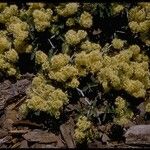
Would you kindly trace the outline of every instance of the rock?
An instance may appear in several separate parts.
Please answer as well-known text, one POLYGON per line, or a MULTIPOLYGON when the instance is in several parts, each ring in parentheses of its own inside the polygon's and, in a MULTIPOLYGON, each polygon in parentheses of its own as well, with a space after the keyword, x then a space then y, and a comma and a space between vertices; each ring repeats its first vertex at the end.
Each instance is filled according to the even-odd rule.
POLYGON ((8 110, 10 109, 6 110, 5 115, 6 113, 6 119, 10 119, 14 122, 18 120, 17 118, 18 112, 15 110, 8 110))
POLYGON ((40 131, 42 132, 38 132, 33 131, 29 132, 23 135, 24 139, 30 142, 46 143, 56 143, 57 141, 57 136, 56 138, 55 134, 51 133, 47 133, 40 131))
POLYGON ((29 86, 31 84, 31 80, 27 79, 20 79, 22 80, 18 80, 16 83, 12 83, 8 80, 3 81, 5 82, 0 83, 0 110, 2 110, 9 104, 15 101, 17 101, 17 99, 26 94, 26 90, 29 86))
POLYGON ((27 126, 31 128, 42 128, 42 125, 32 122, 28 120, 19 120, 15 122, 14 121, 13 126, 27 126))
POLYGON ((8 132, 2 129, 0 129, 0 139, 6 136, 7 134, 8 136, 8 132))
MULTIPOLYGON (((135 121, 131 121, 129 120, 127 124, 124 125, 124 128, 128 129, 129 128, 135 125, 136 125, 135 121)), ((137 116, 136 119, 138 119, 137 116)))
POLYGON ((106 129, 106 126, 104 125, 99 125, 98 128, 98 130, 104 133, 106 129))
POLYGON ((68 123, 63 124, 60 126, 60 130, 64 140, 65 140, 66 143, 68 148, 75 148, 75 143, 73 139, 74 125, 71 119, 67 122, 68 123))
POLYGON ((4 112, 3 110, 5 106, 5 99, 4 99, 0 97, 0 110, 3 115, 4 112))
POLYGON ((125 136, 126 140, 126 144, 133 145, 149 145, 150 147, 150 125, 136 125, 131 127, 126 131, 125 136))
POLYGON ((17 118, 18 112, 14 110, 6 109, 5 112, 5 116, 1 126, 3 126, 1 127, 8 130, 12 130, 13 124, 16 120, 17 122, 17 118))
POLYGON ((88 144, 88 148, 101 148, 102 146, 102 142, 96 140, 96 141, 93 142, 88 144))
POLYGON ((0 144, 0 148, 3 149, 7 149, 8 148, 7 145, 3 144, 0 144))
POLYGON ((66 112, 70 112, 74 110, 75 109, 74 105, 70 104, 68 104, 65 109, 66 112))
POLYGON ((20 148, 30 148, 28 146, 28 142, 26 140, 22 140, 24 141, 21 141, 20 146, 20 148))
POLYGON ((22 143, 18 142, 14 144, 11 148, 16 148, 20 147, 20 144, 22 143))
POLYGON ((0 140, 0 144, 8 143, 11 142, 12 138, 12 136, 7 136, 1 139, 0 140))
POLYGON ((24 134, 28 132, 28 130, 12 130, 8 132, 12 135, 15 135, 24 134))
POLYGON ((9 119, 7 119, 3 122, 2 127, 2 128, 8 130, 12 130, 13 126, 13 122, 14 124, 13 120, 9 119))
POLYGON ((61 139, 61 135, 59 135, 58 138, 56 146, 58 148, 66 148, 66 147, 63 140, 61 139))
POLYGON ((11 143, 16 144, 18 142, 18 138, 13 138, 11 141, 11 143))
POLYGON ((25 94, 26 93, 26 89, 27 89, 31 82, 32 81, 30 81, 27 79, 21 79, 23 80, 18 80, 16 84, 15 82, 15 85, 14 85, 17 90, 18 93, 16 94, 25 94))
POLYGON ((4 113, 0 118, 0 126, 2 127, 4 123, 4 122, 6 119, 6 115, 4 113))
POLYGON ((146 113, 145 110, 145 105, 143 101, 137 108, 140 110, 140 116, 144 117, 145 113, 146 113))
POLYGON ((29 72, 26 73, 22 75, 21 74, 21 79, 29 79, 30 80, 34 77, 36 76, 32 73, 27 73, 29 72))
POLYGON ((34 144, 33 144, 31 148, 46 148, 44 149, 49 148, 58 148, 50 144, 42 144, 36 143, 34 144))
POLYGON ((103 134, 102 138, 102 142, 104 143, 108 143, 106 142, 110 141, 110 138, 105 134, 103 134))
POLYGON ((102 31, 98 28, 96 31, 95 28, 92 34, 95 35, 99 35, 102 31))

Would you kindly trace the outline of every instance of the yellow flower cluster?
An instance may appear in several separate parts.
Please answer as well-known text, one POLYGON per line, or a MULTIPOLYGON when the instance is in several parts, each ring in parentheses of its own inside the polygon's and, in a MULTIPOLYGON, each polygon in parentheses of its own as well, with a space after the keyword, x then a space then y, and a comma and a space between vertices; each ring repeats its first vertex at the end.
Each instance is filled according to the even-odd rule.
POLYGON ((80 83, 77 78, 78 77, 73 77, 71 81, 65 84, 68 85, 66 86, 73 88, 77 88, 78 87, 80 83))
POLYGON ((70 16, 74 14, 78 11, 79 4, 77 3, 67 3, 69 4, 61 5, 57 6, 56 8, 57 12, 60 16, 64 16, 65 17, 70 16))
POLYGON ((10 50, 5 52, 5 58, 9 61, 7 62, 12 62, 13 63, 17 62, 19 58, 18 54, 14 49, 10 49, 10 50))
POLYGON ((124 82, 124 89, 130 94, 131 94, 136 97, 144 97, 146 93, 146 90, 144 89, 144 85, 142 84, 143 83, 138 80, 126 79, 124 82))
POLYGON ((149 12, 150 8, 150 4, 148 3, 142 4, 144 3, 139 3, 138 6, 136 6, 133 8, 129 10, 129 26, 133 33, 140 33, 141 40, 147 44, 149 47, 150 43, 149 35, 150 29, 150 21, 149 17, 150 13, 149 12))
POLYGON ((92 127, 92 125, 90 121, 88 121, 88 118, 84 116, 80 116, 78 119, 77 124, 76 122, 76 127, 74 135, 75 139, 77 143, 83 143, 85 141, 89 142, 96 136, 96 132, 95 134, 94 132, 91 127, 92 127))
POLYGON ((5 31, 0 31, 0 54, 4 52, 10 48, 11 47, 11 43, 8 38, 6 34, 8 33, 5 31))
POLYGON ((66 54, 62 54, 62 53, 55 55, 49 60, 47 55, 41 51, 38 51, 37 50, 35 59, 37 64, 41 65, 42 69, 42 71, 46 72, 48 75, 49 79, 54 80, 58 81, 56 82, 60 82, 64 83, 65 88, 66 87, 70 87, 74 88, 78 87, 79 83, 78 78, 77 80, 78 74, 78 69, 70 63, 70 56, 66 54))
POLYGON ((116 3, 112 3, 111 6, 112 14, 115 15, 116 15, 120 13, 124 10, 125 7, 121 4, 116 3))
POLYGON ((102 61, 101 63, 102 57, 102 55, 99 50, 94 50, 88 53, 84 52, 86 51, 81 51, 80 53, 76 54, 75 59, 75 63, 76 67, 79 71, 79 75, 81 76, 85 76, 89 73, 87 72, 96 73, 99 71, 100 71, 100 70, 102 66, 102 61))
POLYGON ((133 45, 128 48, 129 49, 123 50, 118 54, 112 57, 105 55, 102 62, 103 66, 98 74, 98 79, 99 81, 102 85, 105 91, 109 91, 109 89, 113 88, 117 90, 123 89, 129 93, 130 94, 138 98, 139 97, 144 97, 146 93, 146 88, 147 90, 150 86, 150 80, 148 64, 148 56, 147 58, 144 54, 140 54, 140 49, 137 45, 133 45))
POLYGON ((88 40, 82 43, 80 48, 82 49, 80 50, 83 50, 87 52, 90 52, 96 50, 101 50, 101 46, 98 44, 91 42, 88 40))
POLYGON ((131 118, 132 120, 133 114, 134 113, 130 111, 127 106, 127 102, 122 98, 121 97, 117 97, 115 101, 116 109, 115 107, 116 118, 115 116, 114 121, 116 124, 123 125, 127 124, 130 120, 131 118))
POLYGON ((67 27, 68 26, 72 26, 75 25, 75 19, 73 18, 68 18, 66 22, 67 27))
POLYGON ((57 89, 46 82, 46 81, 42 75, 38 75, 40 76, 34 77, 34 78, 31 86, 29 90, 28 88, 28 92, 27 94, 29 98, 25 101, 25 102, 20 108, 20 112, 23 116, 27 115, 29 110, 40 111, 41 111, 51 114, 49 115, 56 117, 54 118, 59 118, 60 114, 60 112, 65 104, 67 104, 69 100, 68 99, 68 95, 61 90, 62 89, 57 89))
MULTIPOLYGON (((78 73, 78 71, 74 66, 70 65, 67 65, 63 67, 58 71, 54 72, 54 71, 49 72, 49 78, 52 79, 53 79, 59 82, 65 82, 70 79, 73 84, 75 80, 73 79, 77 77, 78 73)), ((77 85, 78 87, 79 83, 79 81, 77 85)))
POLYGON ((114 38, 112 41, 112 46, 116 49, 122 49, 124 46, 125 41, 124 43, 124 41, 120 39, 114 38))
POLYGON ((29 44, 27 44, 25 50, 26 53, 31 53, 33 49, 33 46, 29 44))
POLYGON ((147 90, 150 86, 150 75, 148 65, 148 57, 140 52, 140 47, 137 45, 131 45, 128 49, 124 49, 117 54, 113 56, 109 56, 106 54, 102 55, 100 45, 87 41, 81 44, 81 48, 86 50, 75 54, 74 60, 74 64, 70 63, 71 58, 66 54, 62 54, 62 53, 55 55, 49 61, 46 54, 41 51, 37 51, 36 56, 36 63, 42 65, 42 70, 47 72, 49 78, 56 81, 64 83, 64 86, 74 88, 78 87, 79 83, 78 78, 81 76, 85 76, 89 73, 96 75, 98 81, 103 87, 105 92, 107 92, 113 88, 117 90, 125 90, 130 94, 137 98, 145 96, 147 90))
POLYGON ((4 8, 4 9, 0 14, 0 23, 5 23, 9 22, 9 21, 12 16, 16 16, 18 13, 18 7, 15 5, 11 5, 4 8))
POLYGON ((145 111, 149 113, 150 113, 150 102, 146 104, 146 106, 145 111))
POLYGON ((34 20, 33 20, 35 25, 35 29, 39 32, 41 32, 46 31, 44 30, 48 27, 50 27, 50 21, 52 20, 52 16, 53 12, 51 9, 46 9, 42 8, 39 10, 40 9, 35 9, 33 12, 33 16, 34 20))
POLYGON ((17 71, 16 72, 16 68, 14 64, 18 61, 19 57, 17 52, 13 49, 11 47, 11 43, 8 38, 7 34, 8 32, 4 30, 1 30, 0 33, 0 71, 3 71, 1 72, 8 74, 6 75, 12 76, 16 75, 17 71))
POLYGON ((65 35, 65 39, 67 44, 74 45, 76 45, 80 43, 80 41, 84 39, 85 37, 86 39, 87 33, 87 32, 83 30, 78 30, 78 32, 77 32, 73 30, 69 30, 65 35))
POLYGON ((18 17, 14 16, 10 18, 10 22, 7 23, 7 31, 12 34, 14 39, 13 43, 16 51, 20 53, 21 52, 25 51, 24 48, 25 50, 25 45, 29 45, 25 43, 25 39, 27 39, 29 32, 29 25, 25 22, 21 21, 18 17))
POLYGON ((79 83, 79 81, 77 79, 78 74, 78 70, 72 65, 68 64, 65 64, 66 59, 65 61, 64 59, 64 62, 61 62, 60 61, 60 66, 59 66, 55 69, 51 70, 49 73, 49 78, 55 80, 59 82, 64 82, 66 85, 67 86, 74 88, 78 87, 79 83), (64 66, 63 64, 64 63, 64 66))
POLYGON ((61 54, 54 55, 51 59, 51 67, 52 69, 57 71, 58 70, 60 69, 69 63, 70 59, 70 56, 69 55, 60 53, 61 54))
MULTIPOLYGON (((34 9, 35 10, 41 10, 43 8, 45 8, 43 7, 47 4, 43 3, 38 3, 34 2, 36 3, 26 3, 26 4, 28 7, 28 9, 20 9, 19 11, 19 15, 20 19, 25 19, 27 17, 31 19, 32 18, 33 19, 32 15, 33 16, 34 9)), ((33 24, 33 21, 32 22, 33 24)))
POLYGON ((1 12, 7 7, 7 3, 0 3, 0 12, 1 12))
POLYGON ((28 32, 29 28, 29 27, 27 23, 20 20, 18 17, 14 16, 10 18, 10 22, 6 25, 8 25, 7 28, 8 32, 12 33, 14 38, 17 39, 21 40, 22 41, 28 37, 29 30, 28 32))
POLYGON ((86 28, 90 28, 92 26, 93 22, 93 18, 91 14, 85 11, 81 14, 79 21, 79 24, 84 27, 86 28))
POLYGON ((14 64, 15 63, 16 63, 19 57, 18 58, 18 53, 13 49, 9 49, 9 50, 4 53, 5 54, 0 54, 0 71, 1 71, 8 74, 9 76, 13 76, 16 75, 17 71, 16 72, 16 68, 14 64))
POLYGON ((45 3, 38 3, 34 2, 36 3, 27 3, 28 7, 29 5, 29 10, 41 9, 42 8, 45 6, 45 3))
POLYGON ((48 59, 48 56, 43 52, 39 50, 37 52, 36 50, 35 59, 36 63, 40 65, 44 64, 48 59))
POLYGON ((65 39, 67 44, 71 45, 75 45, 79 44, 81 40, 85 39, 87 35, 87 32, 83 30, 78 30, 77 32, 71 29, 71 30, 68 31, 65 35, 65 39))

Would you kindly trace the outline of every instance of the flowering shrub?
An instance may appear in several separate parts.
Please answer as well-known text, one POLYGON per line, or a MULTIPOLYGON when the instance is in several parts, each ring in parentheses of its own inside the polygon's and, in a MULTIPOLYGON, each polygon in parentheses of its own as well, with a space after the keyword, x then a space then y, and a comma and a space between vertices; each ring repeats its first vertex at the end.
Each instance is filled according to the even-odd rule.
MULTIPOLYGON (((0 3, 0 73, 6 78, 10 76, 18 79, 23 72, 22 70, 27 70, 35 74, 30 87, 28 88, 26 101, 20 107, 20 112, 23 117, 27 117, 30 112, 43 112, 59 120, 61 115, 65 113, 70 115, 66 110, 66 105, 79 105, 81 96, 88 105, 75 112, 80 116, 77 121, 74 136, 77 143, 90 142, 96 137, 97 130, 94 129, 92 119, 96 117, 101 124, 101 112, 106 111, 102 114, 110 113, 108 107, 113 115, 113 123, 121 125, 127 124, 136 114, 133 110, 129 108, 130 104, 129 96, 138 101, 138 99, 146 99, 150 85, 149 53, 150 39, 150 21, 149 17, 150 3, 125 4, 117 3, 104 4, 102 3, 69 3, 50 4, 42 3, 28 3, 21 6, 12 4, 0 3), (113 94, 113 98, 106 98, 109 93, 113 94), (105 96, 103 100, 99 93, 105 96), (122 17, 125 20, 122 24, 122 17), (107 106, 102 103, 107 102, 107 106), (120 17, 121 19, 116 21, 120 17)), ((150 112, 150 105, 147 99, 145 103, 146 112, 150 112)))

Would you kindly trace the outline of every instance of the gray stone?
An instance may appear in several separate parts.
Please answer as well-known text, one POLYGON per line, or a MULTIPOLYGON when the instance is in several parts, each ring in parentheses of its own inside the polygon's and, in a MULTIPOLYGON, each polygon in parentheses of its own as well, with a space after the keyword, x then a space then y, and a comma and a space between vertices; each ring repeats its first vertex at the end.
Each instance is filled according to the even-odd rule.
POLYGON ((136 125, 131 127, 130 127, 125 134, 126 142, 126 144, 133 145, 141 145, 150 146, 150 125, 136 125))

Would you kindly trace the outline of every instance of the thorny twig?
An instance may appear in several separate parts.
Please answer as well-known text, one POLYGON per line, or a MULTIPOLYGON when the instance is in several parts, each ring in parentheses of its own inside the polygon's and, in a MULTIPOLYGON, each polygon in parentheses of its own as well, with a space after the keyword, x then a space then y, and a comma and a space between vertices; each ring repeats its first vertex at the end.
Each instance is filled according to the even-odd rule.
POLYGON ((48 39, 49 42, 52 47, 52 49, 55 49, 55 47, 52 43, 50 39, 48 39))
POLYGON ((115 32, 120 33, 124 33, 122 34, 126 33, 123 31, 119 31, 119 30, 115 32))
POLYGON ((91 105, 91 101, 90 103, 87 98, 85 96, 82 90, 78 88, 76 88, 79 93, 80 91, 80 93, 84 98, 85 101, 90 105, 91 105))
POLYGON ((49 38, 52 39, 57 35, 54 35, 49 38))

